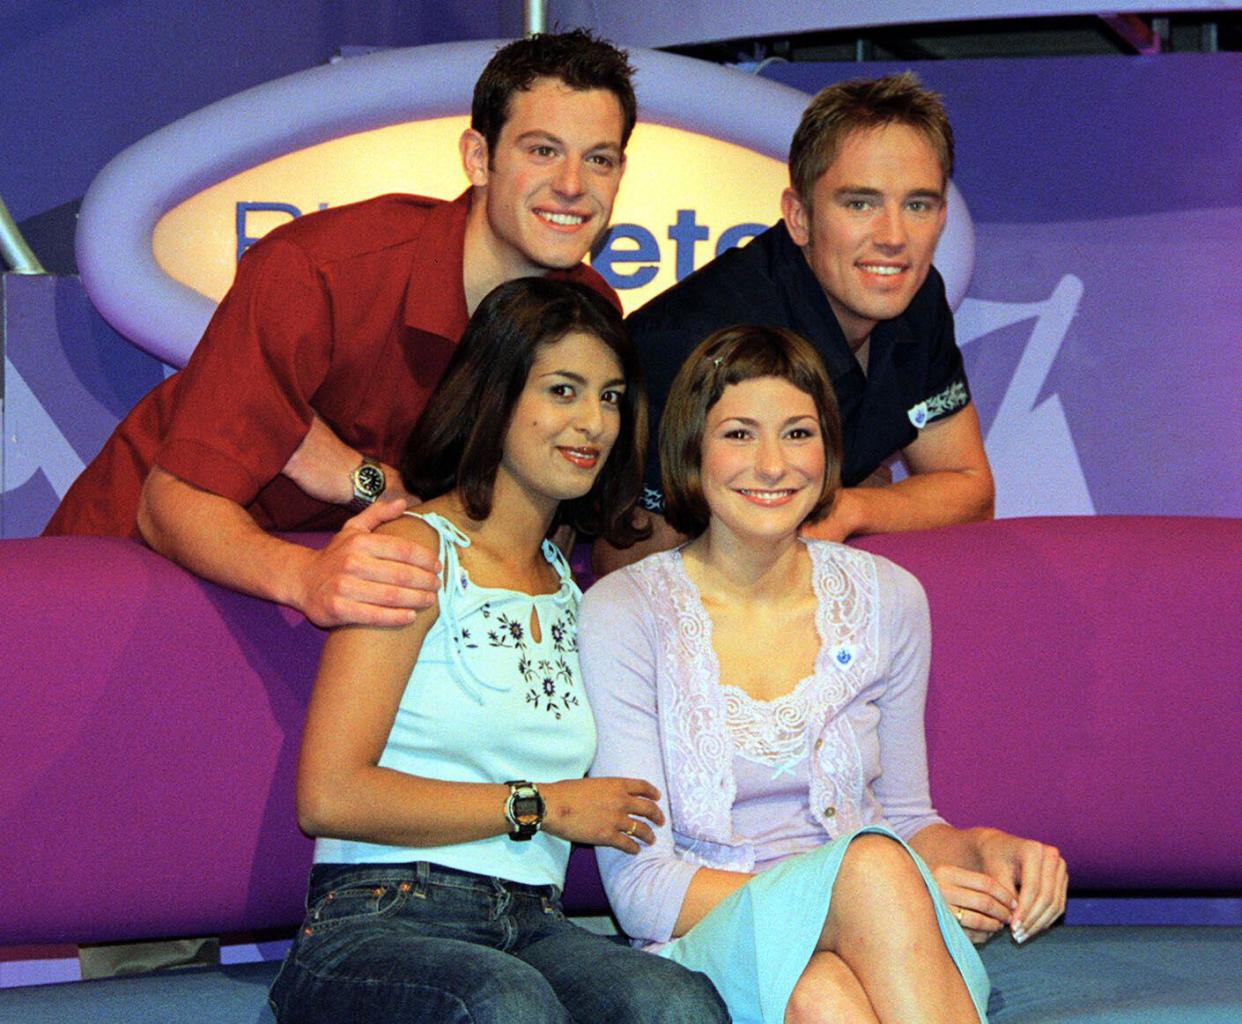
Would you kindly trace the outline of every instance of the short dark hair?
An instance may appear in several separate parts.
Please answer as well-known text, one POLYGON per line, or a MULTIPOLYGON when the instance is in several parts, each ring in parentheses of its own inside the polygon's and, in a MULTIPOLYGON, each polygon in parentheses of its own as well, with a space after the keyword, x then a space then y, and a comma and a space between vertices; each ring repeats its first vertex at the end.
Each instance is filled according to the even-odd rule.
POLYGON ((702 448, 708 412, 718 402, 727 386, 756 378, 777 377, 810 396, 815 404, 825 451, 825 477, 822 493, 804 521, 816 522, 829 513, 837 491, 842 460, 842 431, 836 399, 825 366, 815 349, 797 333, 784 328, 740 324, 711 334, 693 350, 674 378, 659 427, 659 446, 666 521, 678 532, 695 537, 707 528, 711 513, 703 492, 701 476, 702 448))
POLYGON ((635 528, 633 512, 640 489, 647 442, 646 394, 638 356, 616 308, 597 291, 579 283, 538 277, 514 279, 493 289, 477 307, 442 377, 406 442, 399 467, 407 490, 425 500, 455 490, 472 519, 483 520, 491 513, 494 482, 513 412, 539 350, 575 331, 597 337, 618 357, 625 379, 619 435, 591 490, 583 497, 560 503, 554 526, 565 522, 623 548, 648 532, 635 528))
POLYGON ((952 173, 954 158, 953 133, 940 96, 922 86, 914 73, 905 72, 874 79, 858 78, 828 86, 815 95, 805 110, 791 142, 789 160, 791 185, 804 205, 810 207, 815 183, 832 165, 847 137, 855 131, 876 129, 895 123, 910 127, 921 133, 938 158, 946 184, 952 173))
POLYGON ((637 119, 637 105, 632 82, 633 70, 626 52, 582 29, 567 32, 551 34, 540 33, 510 43, 500 48, 491 59, 475 85, 472 102, 471 127, 485 137, 489 154, 494 152, 502 129, 508 118, 511 99, 515 92, 529 90, 538 78, 556 78, 574 90, 603 89, 613 93, 621 106, 623 121, 621 148, 625 149, 637 119))

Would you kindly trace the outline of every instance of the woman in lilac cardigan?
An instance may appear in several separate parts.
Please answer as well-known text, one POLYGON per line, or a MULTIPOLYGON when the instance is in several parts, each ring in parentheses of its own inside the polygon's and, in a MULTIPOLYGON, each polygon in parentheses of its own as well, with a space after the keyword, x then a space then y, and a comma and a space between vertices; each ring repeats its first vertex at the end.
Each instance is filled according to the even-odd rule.
POLYGON ((713 334, 692 353, 672 386, 660 434, 667 521, 694 540, 608 575, 587 593, 580 616, 581 662, 600 737, 592 773, 649 778, 667 797, 666 822, 636 857, 598 850, 605 885, 622 927, 639 943, 711 976, 737 1022, 957 1022, 986 1019, 988 980, 972 945, 1007 927, 1019 944, 1051 924, 1064 910, 1066 867, 1055 848, 989 828, 955 829, 936 814, 929 798, 922 719, 930 653, 929 614, 920 583, 890 561, 837 544, 799 539, 800 527, 827 514, 836 493, 842 443, 838 412, 822 363, 808 344, 789 331, 740 326, 713 334))

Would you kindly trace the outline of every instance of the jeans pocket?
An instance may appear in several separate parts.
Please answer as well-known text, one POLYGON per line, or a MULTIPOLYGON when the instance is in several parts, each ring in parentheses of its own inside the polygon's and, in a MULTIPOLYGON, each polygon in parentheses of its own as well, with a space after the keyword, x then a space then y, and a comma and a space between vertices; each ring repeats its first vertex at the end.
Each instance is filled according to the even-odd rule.
POLYGON ((370 880, 361 877, 349 880, 325 894, 308 910, 301 933, 307 937, 324 934, 342 926, 387 918, 397 915, 411 898, 415 886, 410 880, 394 880, 390 878, 370 880))

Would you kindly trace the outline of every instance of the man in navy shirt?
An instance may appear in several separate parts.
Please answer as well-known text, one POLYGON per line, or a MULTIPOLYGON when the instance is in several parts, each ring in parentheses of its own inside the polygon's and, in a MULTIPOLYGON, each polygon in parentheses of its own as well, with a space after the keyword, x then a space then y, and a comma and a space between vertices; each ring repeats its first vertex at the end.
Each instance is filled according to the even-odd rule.
MULTIPOLYGON (((911 530, 991 517, 994 487, 941 279, 931 260, 946 219, 946 192, 953 161, 952 132, 939 97, 921 87, 911 74, 842 83, 822 90, 806 109, 789 150, 791 185, 782 195, 782 220, 744 247, 726 252, 631 315, 628 323, 645 359, 654 428, 675 373, 694 346, 712 331, 743 322, 792 328, 814 344, 827 365, 840 407, 845 435, 844 486, 829 517, 805 531, 811 536, 840 541, 851 534, 911 530), (900 452, 910 476, 893 484, 887 463, 900 452)), ((655 528, 652 540, 625 552, 599 551, 600 568, 608 569, 676 543, 679 536, 662 520, 657 454, 653 449, 648 468, 645 501, 655 528)))

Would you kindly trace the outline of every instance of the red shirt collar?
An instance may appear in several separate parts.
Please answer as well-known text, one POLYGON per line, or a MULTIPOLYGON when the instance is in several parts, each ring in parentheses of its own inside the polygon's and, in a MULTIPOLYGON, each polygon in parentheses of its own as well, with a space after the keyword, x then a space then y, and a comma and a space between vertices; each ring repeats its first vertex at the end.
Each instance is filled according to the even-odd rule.
POLYGON ((468 188, 453 201, 437 205, 429 214, 420 234, 418 250, 414 258, 404 306, 404 322, 414 329, 446 338, 456 343, 464 331, 469 319, 464 291, 464 240, 467 216, 470 208, 472 189, 468 188))

